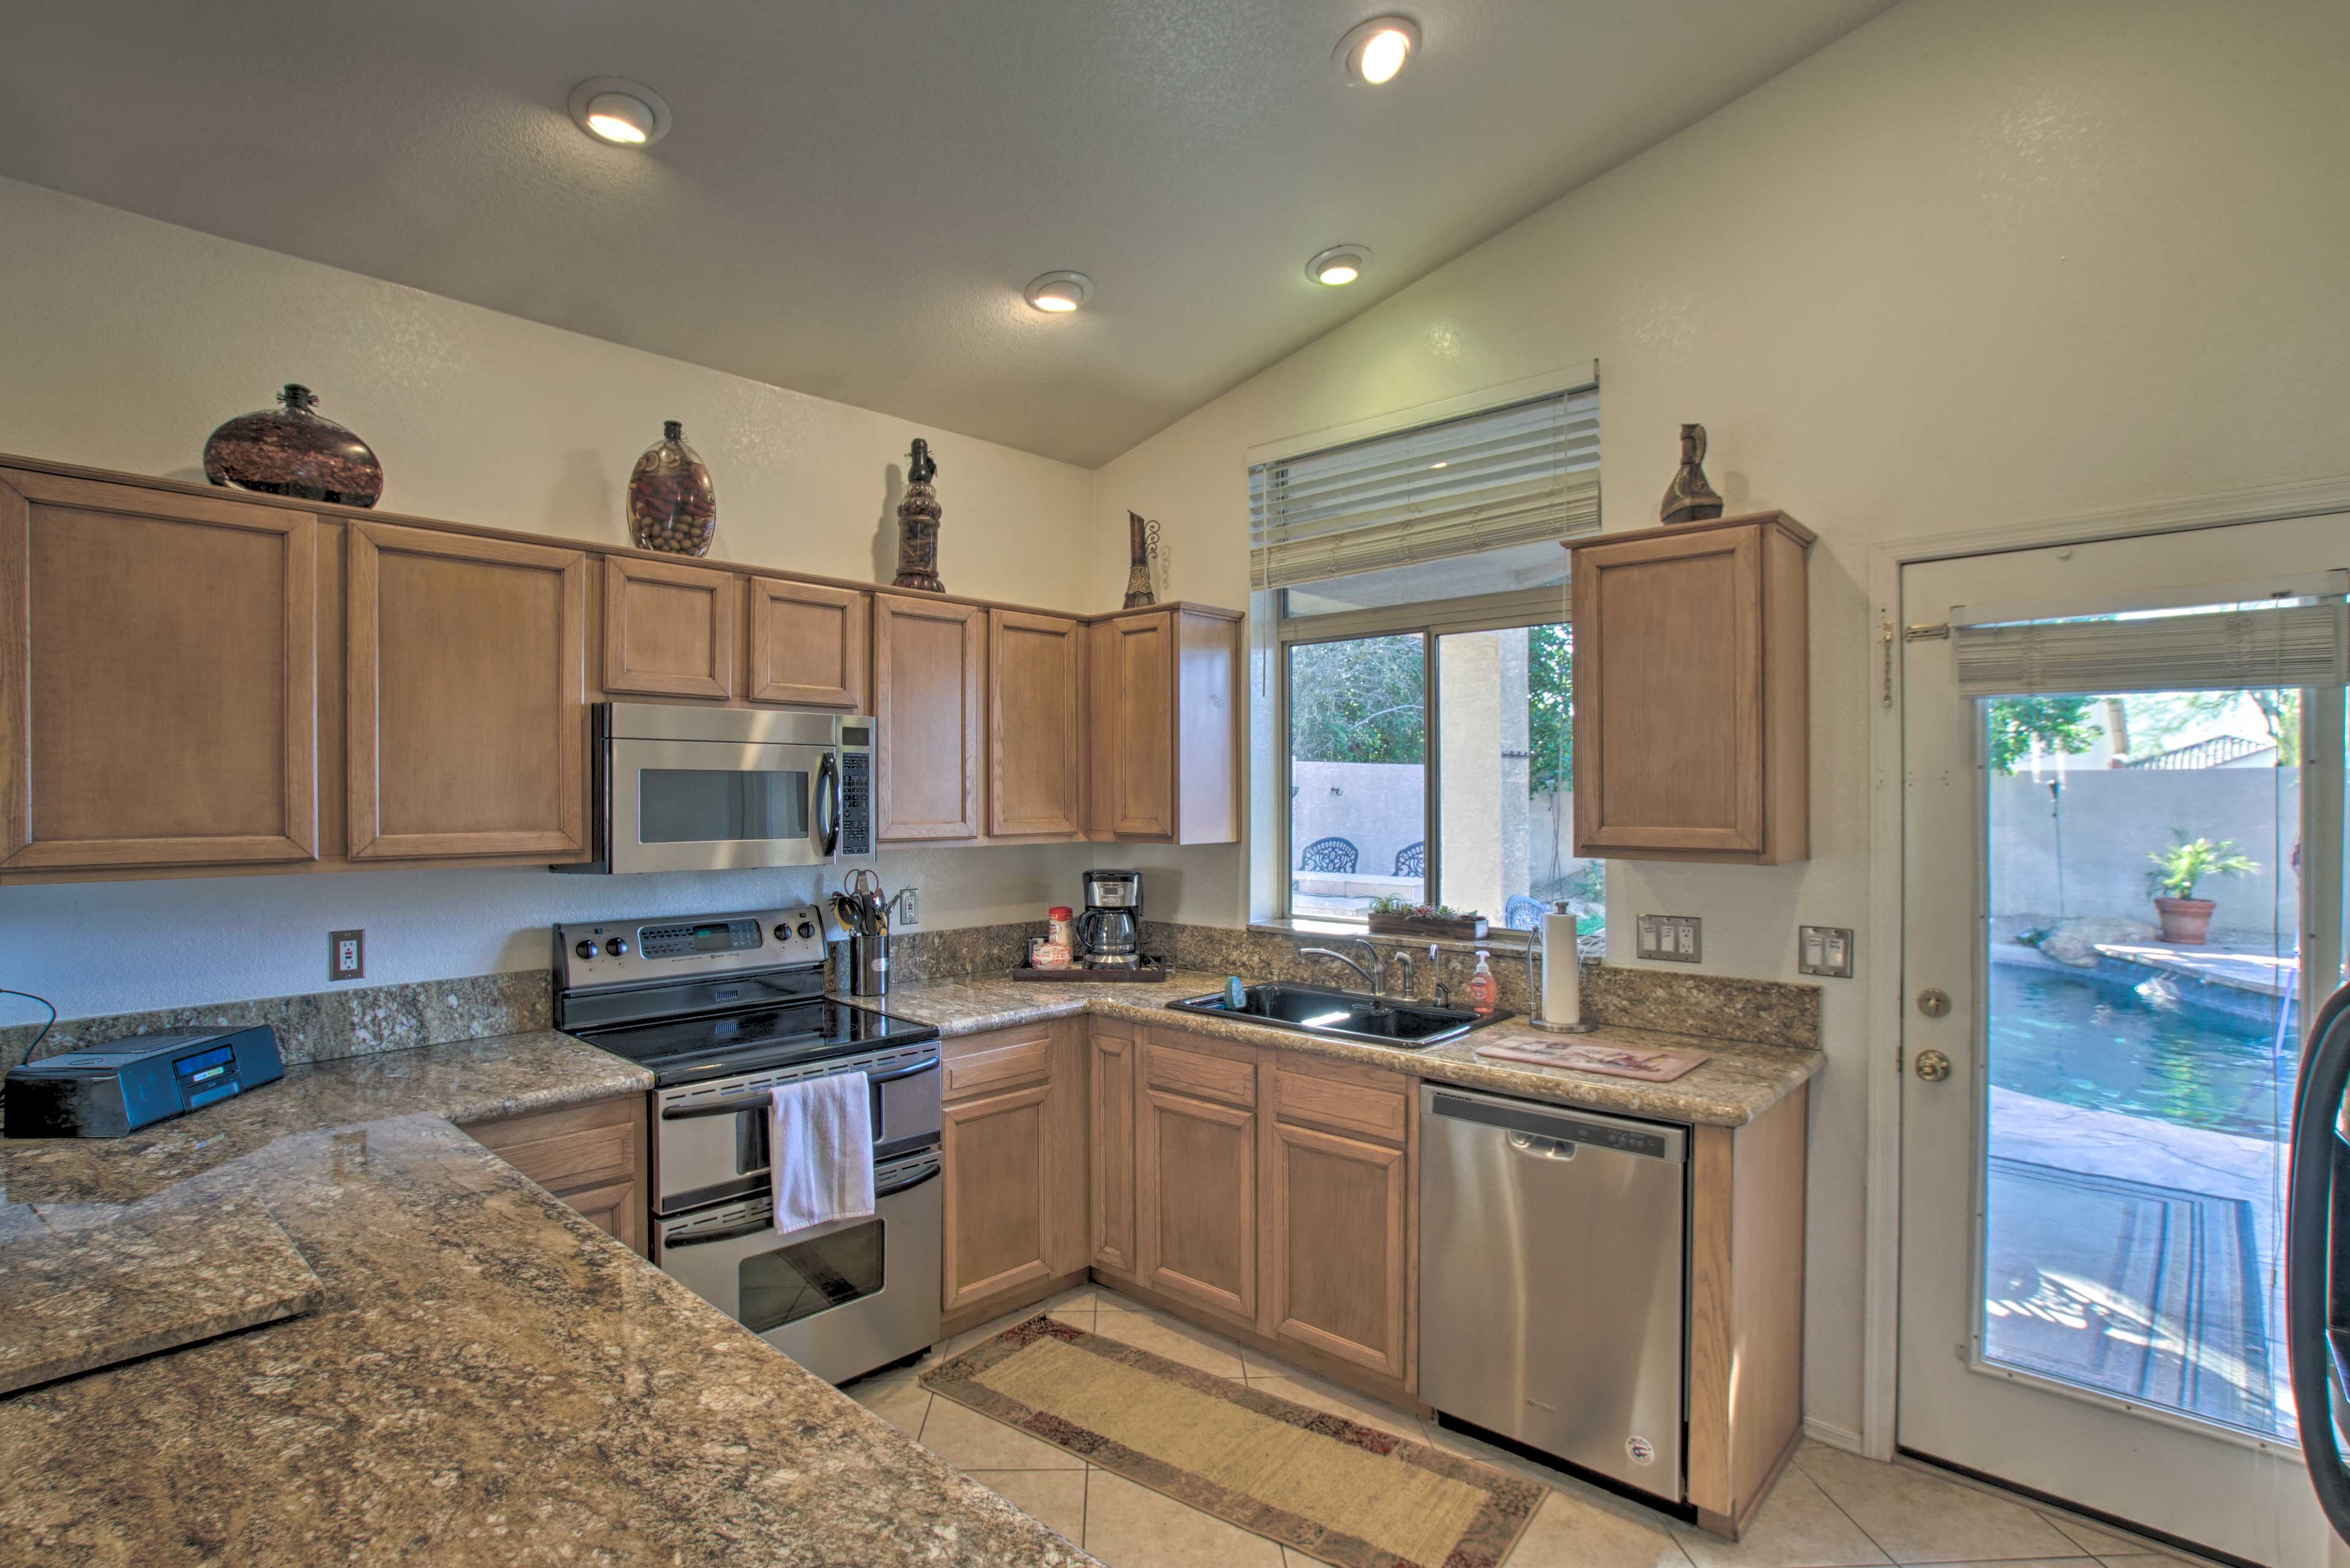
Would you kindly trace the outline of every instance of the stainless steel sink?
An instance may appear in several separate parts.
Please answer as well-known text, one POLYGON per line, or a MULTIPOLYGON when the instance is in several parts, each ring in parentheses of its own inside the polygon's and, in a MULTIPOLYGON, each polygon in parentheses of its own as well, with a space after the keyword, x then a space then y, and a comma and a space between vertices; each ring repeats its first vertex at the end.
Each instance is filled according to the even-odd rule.
POLYGON ((1317 1034, 1402 1050, 1417 1050, 1445 1043, 1497 1020, 1501 1015, 1480 1018, 1474 1012, 1374 997, 1368 994, 1290 983, 1269 983, 1245 987, 1242 1006, 1232 1007, 1222 992, 1168 1002, 1170 1009, 1230 1018, 1304 1033, 1317 1034))

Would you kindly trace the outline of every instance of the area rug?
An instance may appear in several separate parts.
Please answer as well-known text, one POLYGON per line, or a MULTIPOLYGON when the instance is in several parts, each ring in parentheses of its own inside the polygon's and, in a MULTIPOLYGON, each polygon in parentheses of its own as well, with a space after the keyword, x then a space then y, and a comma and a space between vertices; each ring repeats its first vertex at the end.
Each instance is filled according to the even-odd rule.
POLYGON ((2244 1200, 1994 1156, 1989 1160, 1985 1349, 1991 1360, 2265 1434, 2276 1428, 2255 1217, 2244 1200))
POLYGON ((920 1379, 931 1391, 1051 1443, 1157 1491, 1339 1568, 1494 1568, 1510 1551, 1544 1496, 1543 1488, 1429 1446, 1275 1397, 1039 1314, 935 1366, 920 1379))

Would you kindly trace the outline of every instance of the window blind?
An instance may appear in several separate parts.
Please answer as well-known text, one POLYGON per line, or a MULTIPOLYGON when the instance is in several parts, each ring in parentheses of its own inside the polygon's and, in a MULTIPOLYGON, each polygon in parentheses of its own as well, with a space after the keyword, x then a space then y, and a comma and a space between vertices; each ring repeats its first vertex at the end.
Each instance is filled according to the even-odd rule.
POLYGON ((1599 522, 1598 392, 1591 386, 1316 452, 1259 464, 1250 469, 1252 571, 1257 587, 1273 588, 1560 538, 1597 528, 1599 522))
POLYGON ((1960 694, 1967 697, 2341 686, 2350 678, 2350 610, 2340 597, 2272 605, 2209 607, 2181 612, 1952 627, 1952 645, 1960 694))

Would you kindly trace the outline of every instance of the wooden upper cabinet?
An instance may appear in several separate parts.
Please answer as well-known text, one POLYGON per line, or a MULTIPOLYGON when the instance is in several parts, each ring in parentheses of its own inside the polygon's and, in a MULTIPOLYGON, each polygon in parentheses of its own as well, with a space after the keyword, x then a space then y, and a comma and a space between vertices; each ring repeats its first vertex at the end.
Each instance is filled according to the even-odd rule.
POLYGON ((348 850, 351 858, 577 853, 586 847, 584 654, 588 556, 576 551, 354 520, 347 544, 348 850))
POLYGON ((993 608, 989 613, 989 833, 996 836, 1076 835, 1081 831, 1084 802, 1081 741, 1085 726, 1081 681, 1084 628, 1075 620, 993 608))
POLYGON ((1575 852, 1581 856, 1765 864, 1799 860, 1808 855, 1808 751, 1806 553, 1814 535, 1775 511, 1596 539, 1574 547, 1575 852))
POLYGON ((0 469, 0 867, 14 871, 313 860, 317 844, 315 623, 317 520, 304 512, 0 469))
POLYGON ((1239 628, 1236 618, 1189 607, 1097 620, 1089 628, 1087 719, 1092 765, 1086 831, 1093 838, 1162 840, 1183 844, 1233 843, 1239 836, 1239 628))
POLYGON ((750 580, 750 657, 744 693, 750 701, 865 711, 869 649, 868 624, 872 595, 776 578, 754 576, 750 580))
POLYGON ((982 834, 986 615, 974 606, 889 595, 874 596, 875 717, 879 732, 876 763, 877 837, 885 840, 931 840, 977 837, 982 834))
POLYGON ((604 558, 602 687, 608 694, 729 700, 734 695, 741 578, 726 570, 608 556, 604 558))

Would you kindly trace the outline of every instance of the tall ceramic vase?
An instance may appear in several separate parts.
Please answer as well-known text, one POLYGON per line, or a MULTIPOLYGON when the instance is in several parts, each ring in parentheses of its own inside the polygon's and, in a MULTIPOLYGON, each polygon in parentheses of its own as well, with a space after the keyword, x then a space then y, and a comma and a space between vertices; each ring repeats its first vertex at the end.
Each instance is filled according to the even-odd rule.
POLYGON ((1131 608, 1149 606, 1156 602, 1150 571, 1149 525, 1141 514, 1129 511, 1129 539, 1130 565, 1123 607, 1131 608))

